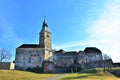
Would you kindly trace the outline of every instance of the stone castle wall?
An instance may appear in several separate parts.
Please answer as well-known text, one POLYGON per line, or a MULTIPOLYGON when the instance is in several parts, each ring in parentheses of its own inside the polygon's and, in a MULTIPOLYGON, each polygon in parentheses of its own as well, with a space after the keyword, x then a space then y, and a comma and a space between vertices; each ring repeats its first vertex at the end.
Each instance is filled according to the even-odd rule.
POLYGON ((10 62, 0 62, 0 69, 7 70, 15 69, 14 68, 14 63, 10 62))
POLYGON ((44 50, 39 48, 19 48, 19 50, 18 48, 16 52, 15 65, 16 70, 17 69, 21 69, 25 70, 25 69, 37 67, 37 66, 42 67, 42 64, 44 56, 44 50))

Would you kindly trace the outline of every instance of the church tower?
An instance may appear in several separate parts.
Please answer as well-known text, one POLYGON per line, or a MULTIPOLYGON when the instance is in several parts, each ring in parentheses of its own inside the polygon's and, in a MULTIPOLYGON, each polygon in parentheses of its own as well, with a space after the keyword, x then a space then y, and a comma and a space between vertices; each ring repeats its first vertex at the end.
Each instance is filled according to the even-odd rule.
POLYGON ((52 49, 52 44, 51 37, 51 33, 48 28, 48 24, 47 23, 46 18, 45 16, 43 23, 41 31, 39 34, 39 42, 40 46, 41 46, 46 49, 52 49))

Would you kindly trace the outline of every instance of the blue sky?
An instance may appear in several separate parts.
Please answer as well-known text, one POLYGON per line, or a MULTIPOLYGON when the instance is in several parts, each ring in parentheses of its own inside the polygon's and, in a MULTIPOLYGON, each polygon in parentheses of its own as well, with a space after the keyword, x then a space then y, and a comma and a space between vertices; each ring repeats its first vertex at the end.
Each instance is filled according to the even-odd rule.
POLYGON ((53 49, 61 49, 61 48, 67 51, 70 50, 78 50, 76 51, 83 50, 86 46, 96 47, 102 50, 102 52, 107 54, 111 56, 114 62, 120 62, 120 21, 120 1, 118 0, 0 0, 0 33, 1 31, 0 38, 0 48, 5 48, 12 53, 13 57, 12 56, 12 60, 14 60, 15 54, 15 49, 22 44, 27 43, 27 44, 32 43, 38 43, 39 36, 38 33, 39 33, 41 29, 44 16, 47 16, 47 20, 49 27, 49 28, 52 33, 52 37, 53 49))

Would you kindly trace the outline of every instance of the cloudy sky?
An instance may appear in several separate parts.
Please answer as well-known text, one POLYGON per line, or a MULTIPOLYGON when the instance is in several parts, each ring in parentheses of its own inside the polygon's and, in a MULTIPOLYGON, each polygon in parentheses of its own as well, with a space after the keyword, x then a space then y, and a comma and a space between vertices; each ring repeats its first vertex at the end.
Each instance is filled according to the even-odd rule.
POLYGON ((34 44, 38 43, 39 36, 38 33, 39 33, 41 29, 44 16, 47 16, 47 20, 49 27, 49 28, 52 33, 52 37, 53 49, 60 50, 58 49, 63 49, 67 51, 75 50, 79 51, 80 50, 84 50, 86 46, 87 47, 95 47, 99 48, 102 52, 107 54, 112 58, 114 62, 120 62, 120 10, 120 0, 0 0, 0 48, 6 48, 6 49, 13 54, 12 60, 14 60, 15 54, 15 49, 22 44, 34 44))

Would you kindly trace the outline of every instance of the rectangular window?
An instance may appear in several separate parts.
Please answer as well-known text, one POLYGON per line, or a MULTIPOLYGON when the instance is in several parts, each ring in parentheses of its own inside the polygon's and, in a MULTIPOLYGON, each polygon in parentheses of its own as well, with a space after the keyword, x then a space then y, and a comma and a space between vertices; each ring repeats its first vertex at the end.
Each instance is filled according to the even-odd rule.
POLYGON ((42 58, 40 56, 39 61, 40 62, 42 62, 42 58))
POLYGON ((31 63, 31 57, 29 57, 29 61, 27 62, 31 63))

